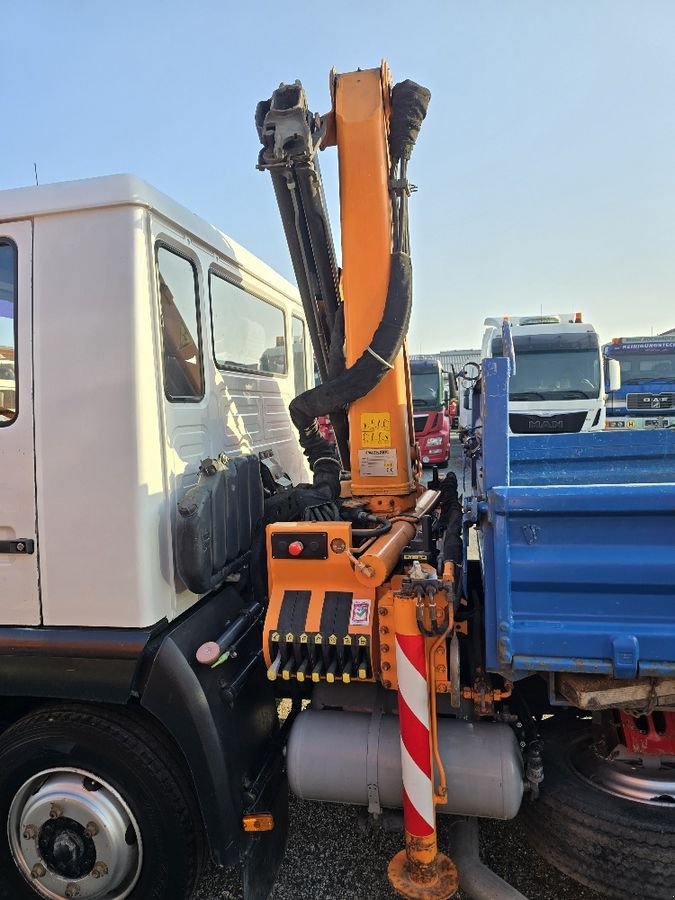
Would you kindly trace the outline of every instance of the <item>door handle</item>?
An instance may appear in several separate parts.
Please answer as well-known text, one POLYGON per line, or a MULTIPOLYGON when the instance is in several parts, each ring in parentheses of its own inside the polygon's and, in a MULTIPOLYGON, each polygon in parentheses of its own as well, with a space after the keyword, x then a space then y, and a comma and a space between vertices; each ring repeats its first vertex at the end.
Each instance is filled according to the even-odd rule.
POLYGON ((34 540, 30 539, 17 539, 15 540, 6 541, 0 540, 0 554, 34 554, 34 540))

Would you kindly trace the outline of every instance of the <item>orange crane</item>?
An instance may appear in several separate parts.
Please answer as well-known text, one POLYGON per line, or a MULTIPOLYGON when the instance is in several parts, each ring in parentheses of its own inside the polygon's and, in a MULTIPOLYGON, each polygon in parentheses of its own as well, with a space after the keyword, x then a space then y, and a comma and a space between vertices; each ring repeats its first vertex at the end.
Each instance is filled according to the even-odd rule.
POLYGON ((270 679, 307 686, 371 684, 398 693, 405 847, 389 864, 389 879, 403 897, 448 898, 457 890, 457 868, 437 847, 435 806, 447 800, 443 767, 437 747, 435 707, 437 692, 458 693, 448 676, 457 588, 453 570, 460 557, 447 554, 439 575, 430 527, 442 493, 422 486, 413 426, 409 368, 405 340, 413 295, 408 228, 408 201, 413 188, 407 178, 408 162, 431 95, 410 80, 392 87, 388 65, 331 76, 332 111, 321 117, 310 114, 301 84, 283 85, 255 111, 262 148, 258 166, 271 172, 323 383, 296 398, 289 408, 314 475, 313 485, 292 489, 267 504, 268 607, 262 641, 270 679), (318 150, 336 144, 339 159, 342 269, 335 262, 317 157, 318 150), (327 413, 336 427, 338 454, 320 435, 316 418, 327 413))

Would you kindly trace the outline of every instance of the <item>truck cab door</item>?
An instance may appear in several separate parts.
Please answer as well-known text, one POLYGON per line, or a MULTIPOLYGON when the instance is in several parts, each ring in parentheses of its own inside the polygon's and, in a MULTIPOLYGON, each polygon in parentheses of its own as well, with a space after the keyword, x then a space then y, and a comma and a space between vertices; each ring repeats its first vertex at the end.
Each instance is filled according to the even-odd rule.
POLYGON ((32 311, 32 222, 26 221, 0 225, 0 624, 25 625, 40 624, 41 616, 38 580, 33 393, 32 311))

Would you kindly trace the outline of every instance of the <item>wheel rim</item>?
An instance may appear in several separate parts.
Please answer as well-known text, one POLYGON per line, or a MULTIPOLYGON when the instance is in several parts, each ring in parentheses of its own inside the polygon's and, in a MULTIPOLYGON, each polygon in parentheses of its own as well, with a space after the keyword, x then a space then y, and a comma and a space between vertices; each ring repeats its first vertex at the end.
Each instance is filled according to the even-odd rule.
POLYGON ((675 808, 675 766, 670 762, 662 763, 658 760, 654 760, 654 765, 647 765, 638 760, 624 759, 607 759, 600 756, 595 752, 590 737, 582 737, 568 749, 568 761, 577 774, 595 787, 617 797, 648 805, 675 808))
POLYGON ((143 853, 140 829, 128 805, 117 791, 97 775, 78 768, 59 768, 41 771, 23 784, 14 797, 8 814, 8 834, 10 850, 18 868, 37 894, 50 900, 67 898, 121 900, 130 894, 140 875, 143 853))

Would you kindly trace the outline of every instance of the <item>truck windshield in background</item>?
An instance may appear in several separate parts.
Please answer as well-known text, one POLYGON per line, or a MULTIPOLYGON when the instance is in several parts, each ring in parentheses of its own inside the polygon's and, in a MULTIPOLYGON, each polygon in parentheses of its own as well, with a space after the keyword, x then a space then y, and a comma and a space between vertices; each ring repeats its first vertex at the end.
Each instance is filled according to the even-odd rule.
POLYGON ((446 405, 443 371, 439 361, 433 358, 414 358, 410 359, 411 385, 415 437, 419 445, 422 462, 426 465, 447 465, 449 458, 449 442, 450 422, 446 405))
POLYGON ((675 427, 675 337, 646 337, 617 338, 603 348, 605 357, 619 361, 621 372, 621 388, 608 394, 607 409, 607 427, 647 429, 675 427))
MULTIPOLYGON (((509 429, 512 434, 557 434, 601 430, 605 428, 605 375, 599 338, 594 326, 583 321, 581 313, 559 313, 554 315, 493 317, 485 319, 485 330, 481 351, 483 359, 503 357, 504 328, 507 324, 515 358, 515 370, 509 380, 509 429)), ((470 395, 460 416, 460 421, 466 426, 471 425, 470 395)))
MULTIPOLYGON (((595 399, 599 397, 601 379, 599 345, 596 334, 575 334, 514 336, 514 346, 517 362, 515 374, 510 378, 509 399, 513 401, 595 399)), ((492 356, 502 356, 502 341, 499 337, 493 341, 492 356)))
POLYGON ((427 409, 440 409, 443 404, 442 385, 440 372, 415 372, 413 369, 412 376, 412 388, 414 409, 422 408, 427 409))

